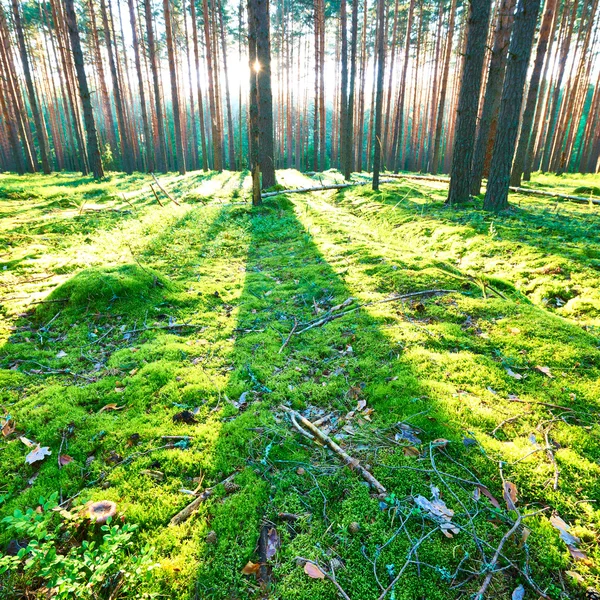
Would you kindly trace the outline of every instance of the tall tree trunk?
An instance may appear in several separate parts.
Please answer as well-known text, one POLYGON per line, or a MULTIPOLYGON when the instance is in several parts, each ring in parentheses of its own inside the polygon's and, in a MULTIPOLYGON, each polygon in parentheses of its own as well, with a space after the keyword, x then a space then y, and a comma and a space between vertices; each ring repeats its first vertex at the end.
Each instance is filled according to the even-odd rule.
POLYGON ((237 169, 235 155, 235 143, 231 105, 229 82, 227 62, 227 50, 225 32, 223 20, 223 9, 221 0, 218 0, 218 7, 220 35, 221 40, 223 65, 225 81, 226 108, 228 131, 228 141, 229 167, 232 171, 237 169))
POLYGON ((170 0, 163 0, 163 6, 165 22, 166 37, 169 67, 171 86, 172 106, 175 135, 176 165, 179 172, 182 175, 186 173, 186 167, 183 143, 181 121, 181 115, 177 77, 177 73, 174 48, 172 22, 170 4, 170 0))
POLYGON ((136 17, 135 13, 134 0, 128 0, 130 21, 132 32, 132 40, 134 51, 135 65, 138 81, 138 89, 141 111, 144 135, 144 144, 146 151, 146 169, 151 172, 154 170, 154 163, 153 140, 150 129, 145 94, 144 84, 140 56, 136 17))
POLYGON ((550 32, 552 32, 557 0, 546 0, 544 11, 536 52, 535 60, 524 111, 518 144, 511 172, 510 185, 518 187, 521 185, 521 176, 523 171, 532 128, 542 69, 544 65, 550 32))
POLYGON ((21 59, 29 100, 31 110, 35 125, 43 172, 48 175, 51 172, 45 126, 42 113, 40 111, 34 86, 31 71, 21 19, 18 0, 12 0, 12 4, 14 23, 21 59))
POLYGON ((510 174, 518 131, 525 84, 540 4, 540 0, 519 0, 515 17, 514 30, 509 49, 509 58, 504 82, 498 126, 483 209, 497 212, 508 208, 508 193, 510 174))
POLYGON ((439 171, 439 166, 441 154, 442 135, 447 91, 453 40, 456 14, 457 0, 452 0, 449 18, 446 47, 444 55, 444 63, 442 71, 442 76, 440 88, 440 94, 435 129, 435 134, 433 146, 431 166, 431 172, 436 175, 439 171))
POLYGON ((491 0, 472 0, 470 4, 470 13, 467 32, 466 49, 463 65, 461 84, 458 103, 456 129, 451 170, 451 178, 447 203, 451 205, 466 202, 470 197, 470 180, 479 100, 480 96, 482 73, 491 7, 491 0))
POLYGON ((208 0, 203 0, 203 13, 205 44, 208 75, 209 98, 213 151, 213 168, 218 171, 223 171, 223 150, 221 142, 222 138, 221 131, 219 127, 219 120, 216 93, 215 92, 215 77, 213 66, 213 59, 212 42, 210 32, 210 20, 211 18, 208 5, 208 0))
POLYGON ((351 58, 349 92, 347 110, 345 137, 346 139, 345 144, 346 148, 345 161, 343 168, 344 176, 346 180, 350 180, 354 162, 352 138, 354 126, 355 92, 356 83, 357 61, 358 23, 358 0, 352 0, 351 33, 351 41, 350 48, 351 58))
POLYGON ((71 46, 79 87, 80 96, 83 108, 85 126, 87 135, 88 157, 94 178, 102 178, 104 174, 95 122, 92 107, 89 89, 83 61, 83 57, 73 0, 64 0, 67 25, 71 42, 71 46))
POLYGON ((347 28, 347 0, 341 0, 340 9, 340 22, 341 44, 340 50, 341 68, 340 98, 339 105, 339 113, 340 117, 339 121, 340 157, 340 170, 345 171, 347 149, 346 146, 346 123, 348 116, 348 51, 347 28))
POLYGON ((111 29, 109 24, 107 7, 105 0, 101 0, 101 12, 104 32, 104 36, 107 48, 116 109, 119 133, 121 154, 124 169, 126 173, 133 173, 132 154, 127 134, 127 124, 125 118, 125 112, 123 104, 121 87, 114 54, 113 43, 111 29))
POLYGON ((475 146, 471 175, 471 194, 475 196, 480 194, 486 159, 491 137, 493 142, 492 123, 497 120, 499 111, 509 43, 514 19, 515 0, 502 0, 498 10, 498 14, 492 49, 487 82, 475 146))
POLYGON ((276 183, 274 157, 274 138, 271 75, 270 35, 269 5, 268 0, 254 0, 253 4, 255 8, 256 20, 256 58, 258 66, 257 80, 258 94, 259 129, 259 151, 260 167, 262 174, 262 189, 273 187, 276 183))
POLYGON ((385 70, 385 0, 377 0, 377 48, 376 52, 377 72, 375 110, 374 140, 373 175, 372 187, 374 191, 379 191, 380 168, 382 151, 381 136, 383 112, 383 93, 385 70))
POLYGON ((260 66, 258 62, 257 47, 257 41, 259 25, 259 21, 258 14, 259 10, 258 3, 262 0, 248 0, 247 8, 248 14, 248 36, 250 83, 249 106, 249 140, 250 160, 252 175, 252 202, 253 206, 257 206, 262 205, 260 175, 260 152, 259 147, 260 141, 258 75, 260 66))
POLYGON ((208 171, 208 159, 206 137, 206 132, 204 114, 204 104, 201 84, 200 65, 197 19, 196 14, 195 0, 190 0, 190 7, 192 26, 193 42, 197 84, 198 110, 199 115, 201 139, 202 153, 202 167, 204 171, 208 171))
POLYGON ((152 8, 150 0, 144 0, 146 27, 148 50, 153 81, 153 85, 155 102, 156 120, 158 132, 158 154, 159 158, 157 166, 163 172, 167 172, 168 168, 165 130, 165 120, 166 116, 162 102, 160 88, 160 77, 158 69, 158 63, 156 55, 156 47, 152 14, 152 8))
POLYGON ((413 18, 414 12, 415 0, 410 0, 407 22, 405 40, 403 64, 399 88, 399 95, 396 107, 395 124, 391 148, 391 155, 388 161, 388 165, 398 172, 403 160, 404 134, 404 112, 406 89, 406 80, 409 60, 410 42, 413 18))

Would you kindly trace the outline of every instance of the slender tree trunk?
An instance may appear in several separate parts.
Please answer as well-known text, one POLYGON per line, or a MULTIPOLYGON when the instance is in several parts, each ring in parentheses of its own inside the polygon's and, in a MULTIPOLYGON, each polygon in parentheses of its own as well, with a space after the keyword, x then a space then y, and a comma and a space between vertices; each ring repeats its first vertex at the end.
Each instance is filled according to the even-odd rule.
POLYGON ((248 36, 249 58, 250 84, 249 109, 249 117, 250 125, 249 132, 250 160, 252 175, 252 205, 257 206, 262 205, 260 174, 260 164, 259 147, 260 141, 259 108, 258 75, 259 67, 257 51, 257 41, 259 25, 259 21, 258 14, 259 10, 258 3, 262 0, 248 0, 247 11, 248 9, 248 36))
POLYGON ((44 120, 43 115, 40 111, 34 86, 21 19, 18 0, 12 0, 12 4, 14 23, 21 59, 29 100, 29 102, 35 125, 43 172, 48 175, 51 172, 44 120))
POLYGON ((406 80, 409 60, 410 42, 414 12, 415 0, 410 0, 406 31, 403 64, 399 88, 399 96, 397 102, 396 109, 394 133, 392 138, 391 155, 388 164, 397 172, 402 164, 404 154, 403 150, 405 142, 404 137, 404 112, 406 89, 406 80))
POLYGON ((84 116, 84 120, 87 136, 88 152, 88 156, 92 172, 95 178, 102 178, 104 175, 100 151, 88 84, 84 66, 80 40, 73 0, 64 0, 67 25, 71 42, 71 47, 79 86, 80 96, 82 103, 84 116))
POLYGON ((431 166, 431 172, 436 175, 439 171, 439 166, 441 154, 442 135, 448 82, 452 49, 452 44, 454 33, 457 0, 452 0, 449 18, 446 47, 444 55, 444 63, 440 88, 440 94, 435 129, 435 134, 433 146, 431 166))
POLYGON ((200 126, 202 153, 202 167, 204 171, 208 171, 208 159, 206 137, 206 132, 204 114, 204 103, 201 83, 200 64, 197 19, 196 13, 195 0, 190 0, 190 8, 192 24, 192 29, 195 65, 196 71, 198 106, 200 126))
POLYGON ((468 25, 466 47, 462 72, 462 78, 458 103, 456 129, 452 163, 450 185, 447 203, 451 205, 466 202, 470 197, 470 180, 479 100, 480 96, 482 73, 491 7, 491 0, 472 0, 470 6, 470 13, 468 25))
POLYGON ((345 180, 350 180, 354 164, 352 137, 354 126, 355 92, 356 83, 357 61, 358 23, 358 0, 352 0, 351 31, 351 37, 350 52, 351 56, 349 92, 348 98, 345 135, 345 142, 346 152, 344 156, 345 162, 343 169, 345 180))
POLYGON ((377 68, 376 96, 375 105, 374 145, 373 170, 373 178, 372 187, 374 191, 378 191, 379 187, 380 171, 382 148, 381 140, 383 99, 383 93, 385 70, 385 0, 377 0, 377 48, 376 52, 377 68))
POLYGON ((167 49, 170 75, 171 86, 172 106, 175 135, 176 165, 181 176, 186 173, 186 165, 183 144, 180 103, 177 78, 177 74, 173 36, 170 0, 163 0, 163 4, 165 24, 167 49))
POLYGON ((548 46, 548 39, 553 27, 557 0, 546 0, 544 11, 536 52, 536 56, 523 115, 521 129, 511 173, 510 186, 521 187, 521 176, 524 168, 527 151, 529 145, 540 81, 541 74, 545 59, 548 46))
POLYGON ((508 208, 508 193, 510 174, 518 131, 520 115, 530 56, 540 4, 540 0, 519 0, 515 20, 514 30, 509 49, 509 58, 505 78, 497 131, 483 209, 497 212, 508 208))

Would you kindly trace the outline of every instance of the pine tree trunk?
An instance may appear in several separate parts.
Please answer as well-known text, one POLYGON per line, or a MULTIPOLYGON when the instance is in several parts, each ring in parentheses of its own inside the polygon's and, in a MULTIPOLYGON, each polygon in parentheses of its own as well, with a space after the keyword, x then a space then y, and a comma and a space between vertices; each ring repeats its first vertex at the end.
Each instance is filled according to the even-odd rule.
POLYGON ((444 62, 440 90, 440 94, 437 114, 431 164, 431 173, 436 174, 439 172, 439 166, 441 154, 441 149, 443 125, 449 74, 455 23, 457 0, 452 0, 451 10, 450 11, 448 29, 446 33, 447 37, 446 48, 444 54, 444 62))
POLYGON ((250 84, 249 107, 249 132, 250 160, 252 175, 252 202, 253 206, 257 206, 262 205, 260 176, 259 135, 260 126, 259 121, 258 72, 257 40, 259 25, 259 19, 257 14, 259 11, 258 3, 262 0, 248 0, 247 8, 248 14, 248 38, 249 60, 250 84))
POLYGON ((450 186, 447 201, 449 205, 464 203, 470 199, 470 180, 481 85, 482 73, 490 14, 491 0, 471 0, 466 45, 458 104, 455 139, 453 149, 450 186))
POLYGON ((541 0, 519 0, 515 17, 514 30, 509 49, 508 63, 504 82, 498 126, 483 209, 496 212, 507 209, 510 174, 518 131, 522 103, 532 45, 541 0))
POLYGON ((21 19, 18 0, 12 0, 12 4, 14 23, 21 59, 29 100, 29 102, 35 125, 43 172, 48 175, 51 172, 44 120, 39 107, 32 77, 26 45, 21 19))
POLYGON ((262 189, 273 187, 276 183, 274 157, 274 139, 273 116, 271 81, 270 30, 269 13, 269 5, 268 0, 254 0, 256 19, 256 56, 259 67, 257 75, 259 123, 259 152, 260 168, 262 175, 262 189))
POLYGON ((385 0, 377 0, 377 31, 378 29, 376 54, 377 68, 376 93, 375 106, 374 143, 373 172, 373 178, 372 187, 374 191, 379 191, 380 170, 382 150, 381 135, 383 115, 383 93, 385 70, 385 0))
POLYGON ((166 173, 168 169, 165 130, 165 114, 162 103, 160 88, 160 78, 158 70, 158 63, 156 55, 156 45, 154 35, 154 29, 152 17, 152 8, 150 0, 144 0, 146 27, 148 50, 153 83, 156 117, 156 121, 158 132, 158 157, 157 166, 159 170, 166 173))
POLYGON ((544 11, 536 52, 536 56, 523 115, 519 139, 511 172, 510 186, 521 187, 521 176, 524 169, 526 155, 529 144, 538 94, 542 69, 545 61, 549 35, 553 28, 557 0, 546 0, 544 11))
POLYGON ((80 96, 83 108, 84 120, 87 136, 88 156, 92 172, 95 178, 102 178, 104 174, 95 122, 92 107, 89 89, 83 61, 83 57, 73 0, 64 0, 65 11, 68 30, 71 42, 71 46, 79 87, 80 96))
POLYGON ((181 175, 186 174, 186 167, 182 133, 180 104, 177 77, 177 73, 174 48, 172 24, 170 4, 170 0, 163 0, 163 6, 165 22, 166 38, 170 76, 171 86, 172 106, 175 135, 176 167, 181 175))
POLYGON ((104 36, 107 48, 116 109, 120 142, 121 155, 124 169, 126 173, 133 173, 132 158, 132 154, 127 137, 127 125, 125 119, 121 88, 116 65, 113 46, 113 40, 108 18, 108 12, 105 0, 101 0, 101 12, 104 32, 104 36))
POLYGON ((414 13, 415 0, 410 0, 405 39, 403 64, 399 88, 399 96, 397 102, 396 108, 394 133, 393 134, 390 157, 387 164, 397 172, 400 168, 403 161, 404 151, 404 112, 406 89, 406 81, 409 59, 410 44, 412 25, 414 13))
POLYGON ((204 116, 204 104, 201 83, 199 46, 197 21, 195 4, 195 0, 190 0, 190 7, 192 24, 192 28, 194 55, 197 83, 198 110, 200 125, 202 156, 202 169, 207 172, 209 167, 208 162, 205 121, 204 116))
POLYGON ((354 127, 355 93, 356 83, 357 61, 358 23, 358 0, 352 0, 351 31, 351 35, 350 52, 351 56, 350 61, 350 78, 346 120, 345 141, 346 152, 345 157, 345 163, 343 167, 344 176, 346 180, 350 180, 354 164, 354 157, 352 139, 352 135, 354 127))
POLYGON ((514 11, 516 0, 502 0, 498 10, 498 15, 488 73, 488 77, 474 151, 471 175, 471 195, 480 195, 486 157, 490 143, 490 137, 493 144, 493 135, 496 128, 492 125, 498 118, 509 44, 514 18, 514 11))
POLYGON ((134 4, 134 0, 128 0, 131 29, 132 29, 132 39, 134 51, 135 65, 138 81, 138 90, 141 109, 142 120, 144 135, 144 143, 146 151, 146 169, 151 172, 154 170, 153 138, 151 134, 147 110, 143 77, 140 57, 137 27, 134 4))

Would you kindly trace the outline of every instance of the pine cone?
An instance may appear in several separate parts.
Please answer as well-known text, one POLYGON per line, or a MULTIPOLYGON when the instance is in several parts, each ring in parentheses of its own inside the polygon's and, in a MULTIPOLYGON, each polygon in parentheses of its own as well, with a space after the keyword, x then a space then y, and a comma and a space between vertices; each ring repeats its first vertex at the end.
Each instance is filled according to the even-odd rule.
POLYGON ((232 494, 240 490, 241 486, 233 482, 229 481, 224 483, 224 488, 226 493, 228 494, 232 494))

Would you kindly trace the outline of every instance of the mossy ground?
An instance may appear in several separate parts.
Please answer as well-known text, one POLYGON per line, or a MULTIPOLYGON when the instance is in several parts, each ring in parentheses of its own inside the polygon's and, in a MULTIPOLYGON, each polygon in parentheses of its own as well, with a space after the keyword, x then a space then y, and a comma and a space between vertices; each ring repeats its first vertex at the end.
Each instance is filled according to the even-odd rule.
MULTIPOLYGON (((409 180, 385 185, 377 195, 367 188, 277 197, 258 210, 249 209, 247 173, 213 173, 161 178, 182 206, 156 204, 148 176, 113 175, 100 183, 73 175, 0 177, 0 399, 2 416, 13 418, 18 432, 52 449, 52 455, 34 466, 24 464, 27 449, 14 434, 0 441, 0 515, 28 506, 58 490, 63 498, 115 500, 128 521, 140 524, 137 544, 152 543, 159 566, 147 591, 169 598, 261 598, 255 578, 240 573, 248 560, 258 561, 256 544, 263 521, 275 522, 283 543, 272 561, 271 599, 336 598, 333 584, 308 578, 294 560, 299 555, 327 565, 336 557, 336 578, 353 600, 377 598, 389 575, 401 569, 412 546, 423 533, 431 532, 394 590, 396 600, 468 598, 480 585, 495 547, 509 527, 509 513, 473 496, 474 487, 459 480, 480 480, 504 505, 498 463, 503 460, 504 476, 516 484, 522 512, 550 509, 526 520, 531 533, 525 544, 520 532, 503 549, 515 564, 494 576, 488 597, 507 598, 520 582, 537 599, 522 572, 526 571, 550 597, 583 597, 586 586, 598 586, 600 511, 600 428, 597 417, 600 389, 600 208, 512 195, 513 210, 499 217, 482 212, 480 199, 467 208, 446 209, 444 184, 409 180), (344 468, 336 457, 296 434, 276 408, 283 402, 311 416, 333 412, 347 430, 337 429, 337 438, 395 495, 382 505, 356 473, 344 468), (452 294, 370 305, 297 336, 279 351, 295 323, 308 323, 351 296, 362 304, 432 287, 455 290, 452 294), (429 497, 435 484, 463 530, 449 540, 410 503, 417 494, 429 497), (222 487, 186 523, 169 528, 169 519, 192 499, 179 490, 217 483, 235 471, 239 490, 227 496, 222 487), (554 510, 573 527, 589 560, 575 562, 548 519, 554 510), (408 422, 421 437, 420 457, 405 456, 397 423, 408 422), (163 435, 191 435, 190 448, 164 448, 163 435), (360 416, 342 421, 361 399, 372 409, 371 422, 360 416), (560 472, 558 490, 553 490, 554 467, 545 449, 545 429, 560 472), (279 511, 304 515, 293 527, 278 520, 279 511), (194 410, 196 423, 173 422, 174 414, 194 410), (74 460, 60 469, 56 460, 60 451, 74 460), (405 510, 410 507, 405 528, 397 529, 405 510), (535 368, 549 367, 552 378, 535 368), (158 481, 147 471, 161 471, 158 481)), ((599 177, 536 177, 532 184, 568 192, 600 185, 599 177)), ((278 182, 292 188, 310 180, 296 171, 281 171, 278 182)), ((342 179, 328 172, 322 180, 342 179)))

